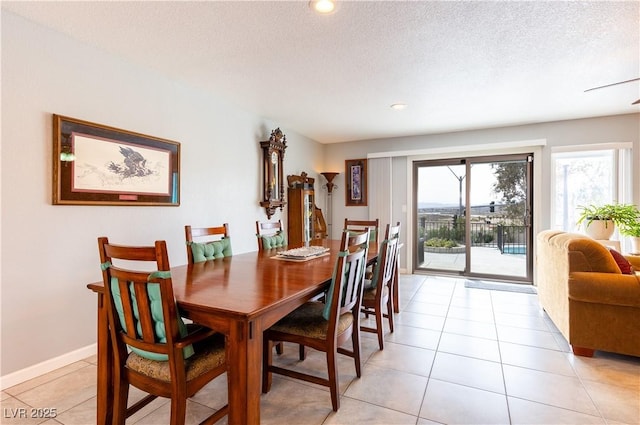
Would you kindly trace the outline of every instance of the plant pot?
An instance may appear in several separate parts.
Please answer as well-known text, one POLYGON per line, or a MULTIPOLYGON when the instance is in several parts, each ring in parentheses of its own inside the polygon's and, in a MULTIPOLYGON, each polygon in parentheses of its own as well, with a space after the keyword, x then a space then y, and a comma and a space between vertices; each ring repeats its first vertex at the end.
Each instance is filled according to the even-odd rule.
POLYGON ((609 220, 594 220, 589 222, 585 222, 584 227, 584 232, 589 236, 597 240, 608 240, 613 234, 615 229, 613 221, 609 220))

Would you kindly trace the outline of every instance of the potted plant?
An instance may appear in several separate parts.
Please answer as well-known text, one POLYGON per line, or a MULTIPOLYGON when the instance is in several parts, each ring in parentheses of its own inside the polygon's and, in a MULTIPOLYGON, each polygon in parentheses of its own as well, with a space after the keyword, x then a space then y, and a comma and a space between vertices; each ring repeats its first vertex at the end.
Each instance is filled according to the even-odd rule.
POLYGON ((631 228, 632 224, 637 222, 640 215, 640 212, 636 206, 632 204, 620 204, 616 203, 612 204, 581 206, 577 207, 582 210, 576 223, 579 226, 584 223, 584 230, 588 235, 597 240, 605 240, 610 238, 614 231, 616 225, 619 228, 631 228))
POLYGON ((638 216, 634 219, 618 225, 620 234, 631 237, 632 249, 632 253, 636 254, 640 253, 640 220, 638 216))

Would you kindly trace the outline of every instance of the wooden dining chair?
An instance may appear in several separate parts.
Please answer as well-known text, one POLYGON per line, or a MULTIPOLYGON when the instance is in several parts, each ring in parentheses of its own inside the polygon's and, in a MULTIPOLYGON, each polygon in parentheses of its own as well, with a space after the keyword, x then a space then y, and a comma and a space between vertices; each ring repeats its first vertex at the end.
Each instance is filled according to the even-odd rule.
POLYGON ((375 315, 376 328, 361 324, 360 330, 377 334, 380 351, 384 349, 384 335, 383 318, 387 318, 389 323, 390 332, 394 332, 393 301, 394 286, 396 283, 395 275, 397 266, 397 258, 399 247, 399 240, 400 224, 399 222, 394 226, 386 225, 385 239, 381 243, 378 252, 378 261, 374 268, 373 275, 371 280, 365 280, 361 312, 367 317, 370 315, 375 315))
POLYGON ((263 393, 268 393, 272 383, 272 372, 329 387, 333 410, 337 411, 339 407, 337 357, 338 353, 354 358, 356 376, 361 377, 360 339, 359 328, 360 308, 369 241, 369 230, 360 233, 351 234, 344 232, 332 280, 325 303, 314 301, 308 302, 291 313, 264 332, 263 359, 263 393), (300 344, 326 353, 328 378, 303 373, 273 365, 272 346, 274 342, 285 341, 300 344), (352 350, 341 347, 350 337, 352 341, 352 350))
POLYGON ((256 234, 259 250, 277 248, 287 246, 287 238, 281 220, 276 221, 278 222, 264 222, 256 221, 256 234))
POLYGON ((207 227, 197 228, 189 225, 185 225, 185 232, 188 263, 191 264, 219 258, 227 257, 232 255, 232 251, 228 223, 224 223, 223 225, 215 227, 207 227))
POLYGON ((344 226, 344 230, 357 231, 362 231, 366 228, 370 228, 370 240, 378 245, 379 237, 379 219, 371 220, 351 220, 345 217, 344 226))
MULTIPOLYGON (((378 245, 379 227, 379 219, 371 220, 351 220, 345 217, 344 226, 344 230, 353 231, 362 231, 368 228, 370 231, 370 241, 378 245)), ((373 269, 376 261, 368 265, 366 275, 366 279, 371 279, 373 275, 373 269)))
MULTIPOLYGON (((153 247, 111 245, 106 237, 100 237, 98 241, 103 279, 109 334, 113 351, 113 382, 114 404, 113 408, 114 423, 122 425, 128 417, 159 396, 171 399, 171 425, 181 425, 185 423, 186 401, 212 380, 226 371, 224 335, 202 326, 184 323, 180 317, 174 296, 166 245, 165 241, 156 241, 153 247), (128 408, 127 404, 130 384, 149 394, 128 408), (139 265, 139 261, 150 263, 155 271, 130 270, 130 264, 139 265)), ((209 417, 204 423, 215 423, 229 411, 227 404, 209 417)))

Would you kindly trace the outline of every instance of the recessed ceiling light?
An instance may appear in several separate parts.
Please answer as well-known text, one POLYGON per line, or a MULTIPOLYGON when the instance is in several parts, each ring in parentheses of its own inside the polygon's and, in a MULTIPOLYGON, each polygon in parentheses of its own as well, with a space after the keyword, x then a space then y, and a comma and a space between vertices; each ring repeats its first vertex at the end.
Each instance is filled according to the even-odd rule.
POLYGON ((334 12, 336 7, 335 0, 313 0, 309 2, 309 6, 316 12, 320 14, 329 14, 334 12))
POLYGON ((403 103, 395 103, 390 106, 390 107, 395 110, 403 110, 407 108, 408 106, 407 104, 403 103))

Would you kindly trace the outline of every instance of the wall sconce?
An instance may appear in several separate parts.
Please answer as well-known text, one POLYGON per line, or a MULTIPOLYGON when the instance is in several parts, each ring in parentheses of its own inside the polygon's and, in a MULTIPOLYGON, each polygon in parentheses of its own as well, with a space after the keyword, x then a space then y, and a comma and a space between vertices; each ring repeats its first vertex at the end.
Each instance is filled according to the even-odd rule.
POLYGON ((332 233, 332 194, 333 190, 339 187, 332 182, 339 173, 337 172, 322 172, 321 174, 327 181, 324 187, 326 187, 327 191, 327 220, 328 236, 331 240, 333 236, 332 233))

